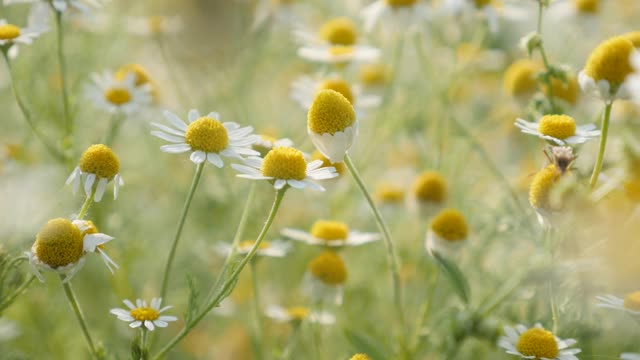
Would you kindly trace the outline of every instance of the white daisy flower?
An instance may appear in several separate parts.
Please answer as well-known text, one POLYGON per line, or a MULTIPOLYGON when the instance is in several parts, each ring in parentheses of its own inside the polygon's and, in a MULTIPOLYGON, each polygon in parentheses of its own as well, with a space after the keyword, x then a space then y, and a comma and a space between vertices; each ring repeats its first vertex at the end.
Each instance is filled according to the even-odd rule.
POLYGON ((253 144, 253 148, 260 153, 260 156, 265 156, 272 149, 278 147, 293 147, 294 145, 293 141, 288 138, 284 138, 278 139, 272 136, 266 134, 262 134, 258 136, 258 140, 253 144))
POLYGON ((9 341, 15 338, 20 335, 20 331, 18 327, 14 322, 4 319, 0 319, 0 343, 3 342, 9 341))
POLYGON ((536 136, 560 146, 569 145, 575 145, 584 143, 590 140, 598 138, 601 134, 600 130, 596 130, 596 126, 592 124, 577 126, 575 121, 572 117, 565 115, 545 115, 537 122, 531 122, 518 118, 515 123, 516 127, 520 128, 523 133, 536 136))
POLYGON ((397 32, 404 29, 418 28, 426 22, 429 18, 429 9, 427 5, 420 0, 378 0, 367 6, 361 11, 361 15, 364 20, 364 28, 366 32, 371 32, 378 23, 381 23, 385 31, 397 32))
POLYGON ((467 243, 469 230, 467 222, 464 216, 460 211, 453 209, 443 209, 432 219, 427 232, 425 244, 426 249, 431 255, 435 252, 450 256, 454 255, 457 251, 467 243))
POLYGON ((350 231, 348 225, 343 222, 319 220, 312 225, 310 232, 306 232, 298 229, 286 228, 281 231, 282 235, 288 238, 306 243, 310 245, 314 245, 334 247, 353 246, 357 246, 380 240, 380 235, 376 233, 364 233, 357 231, 350 231))
POLYGON ((124 185, 124 181, 119 173, 120 166, 119 159, 111 149, 105 145, 101 144, 96 144, 90 146, 83 154, 80 159, 79 164, 72 172, 66 181, 67 185, 71 184, 73 193, 76 194, 82 183, 86 197, 93 196, 94 202, 100 202, 105 192, 108 183, 113 180, 114 186, 114 199, 118 199, 119 187, 124 185))
POLYGON ((578 342, 573 339, 560 339, 550 332, 546 330, 538 322, 533 328, 528 328, 520 324, 515 326, 514 328, 506 326, 504 329, 505 336, 500 337, 498 344, 501 347, 509 354, 520 356, 520 358, 528 359, 555 360, 579 360, 575 355, 582 351, 577 348, 570 348, 578 342))
POLYGON ((640 291, 636 291, 627 295, 623 298, 620 298, 614 295, 610 295, 598 296, 595 298, 599 301, 596 306, 606 308, 623 311, 635 316, 640 315, 640 291))
POLYGON ((220 122, 220 115, 216 112, 212 112, 203 117, 198 110, 193 109, 188 112, 188 124, 172 112, 164 111, 164 116, 172 127, 156 123, 151 124, 160 130, 151 131, 152 135, 172 143, 172 144, 160 146, 161 151, 168 153, 178 153, 191 152, 190 159, 193 163, 198 164, 207 161, 219 168, 223 168, 224 162, 221 156, 243 160, 242 156, 256 156, 260 153, 251 149, 251 145, 258 141, 259 137, 251 134, 253 128, 249 126, 243 127, 234 122, 220 122))
POLYGON ((84 264, 86 254, 96 252, 100 254, 109 270, 113 273, 118 267, 116 263, 107 256, 103 249, 103 245, 115 238, 102 233, 98 233, 96 227, 91 221, 81 220, 70 220, 62 218, 49 220, 36 237, 30 251, 24 254, 28 256, 33 272, 40 281, 44 283, 44 278, 39 269, 51 270, 66 275, 63 282, 68 282, 84 264))
MULTIPOLYGON (((257 256, 272 257, 285 257, 291 248, 290 244, 279 241, 270 242, 266 241, 262 241, 259 246, 256 254, 257 256)), ((253 240, 244 240, 238 245, 237 254, 248 254, 255 243, 253 240)), ((228 243, 219 243, 214 246, 215 251, 222 255, 226 256, 230 254, 232 247, 232 245, 228 243)))
POLYGON ((19 45, 28 45, 32 43, 34 39, 40 36, 43 32, 47 31, 46 27, 38 25, 30 24, 29 26, 22 28, 16 25, 8 23, 6 19, 0 19, 0 51, 6 52, 9 57, 13 59, 13 58, 17 57, 19 50, 19 45))
POLYGON ((135 304, 128 300, 122 300, 128 309, 116 308, 111 309, 109 313, 116 315, 118 319, 130 323, 129 326, 133 328, 143 327, 152 332, 157 327, 163 328, 168 326, 169 322, 177 321, 177 317, 162 315, 160 314, 173 307, 171 306, 161 307, 162 298, 153 298, 149 307, 146 302, 140 299, 137 299, 135 304))
POLYGON ((620 359, 625 360, 640 360, 640 353, 623 353, 620 355, 620 359))
POLYGON ((347 270, 343 260, 335 251, 327 250, 314 258, 310 263, 304 280, 303 291, 307 293, 314 301, 329 304, 341 305, 343 298, 343 288, 347 278, 347 270))
POLYGON ((355 111, 348 99, 338 92, 328 89, 319 92, 316 96, 308 112, 307 119, 307 131, 311 140, 320 152, 333 163, 339 163, 344 161, 344 157, 355 141, 358 131, 358 123, 355 111))
POLYGON ((178 33, 183 30, 184 25, 182 20, 178 15, 172 16, 141 16, 137 17, 131 16, 127 18, 127 30, 134 34, 142 36, 155 36, 163 34, 173 34, 178 33))
POLYGON ((306 320, 312 323, 317 323, 323 325, 330 325, 335 323, 336 319, 334 315, 326 311, 316 312, 304 307, 284 307, 276 305, 270 305, 265 310, 265 315, 277 322, 286 323, 298 323, 306 320))
POLYGON ((86 98, 93 102, 94 106, 110 113, 121 113, 127 115, 131 115, 139 111, 149 105, 152 99, 150 86, 146 84, 141 86, 136 86, 136 79, 135 74, 129 74, 123 78, 115 76, 111 71, 105 71, 102 73, 93 73, 91 76, 91 82, 85 86, 85 94, 86 98))
POLYGON ((303 153, 296 149, 291 147, 278 147, 269 151, 264 158, 256 157, 250 157, 244 160, 245 165, 237 164, 230 165, 241 174, 236 175, 239 177, 256 180, 267 180, 272 182, 275 189, 282 189, 287 186, 300 189, 307 187, 319 191, 324 191, 323 187, 315 183, 314 180, 321 180, 330 179, 338 176, 334 167, 322 167, 323 162, 318 160, 307 163, 303 153))

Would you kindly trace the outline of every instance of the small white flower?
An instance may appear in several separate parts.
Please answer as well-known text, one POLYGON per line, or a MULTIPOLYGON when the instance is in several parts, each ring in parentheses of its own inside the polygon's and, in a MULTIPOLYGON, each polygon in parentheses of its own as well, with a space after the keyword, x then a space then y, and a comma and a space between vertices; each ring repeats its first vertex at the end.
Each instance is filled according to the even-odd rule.
POLYGON ((429 8, 426 4, 419 0, 415 1, 398 1, 378 0, 361 10, 361 15, 364 20, 364 28, 366 32, 371 32, 378 23, 381 23, 385 31, 397 32, 404 29, 418 28, 426 22, 429 18, 429 8))
POLYGON ((357 246, 380 240, 380 235, 376 233, 365 233, 357 231, 350 231, 347 225, 340 222, 319 220, 314 223, 310 232, 290 228, 286 228, 281 231, 282 235, 288 238, 306 243, 310 245, 336 247, 357 246))
POLYGON ((151 134, 172 144, 160 146, 161 151, 168 153, 178 153, 191 152, 190 158, 193 163, 198 164, 207 161, 220 169, 225 165, 222 156, 230 158, 241 159, 245 156, 256 156, 260 153, 250 148, 260 138, 256 135, 251 135, 253 128, 249 126, 243 127, 234 122, 220 122, 220 115, 216 112, 212 112, 205 116, 201 115, 198 110, 193 109, 188 112, 188 124, 172 112, 164 111, 164 117, 173 127, 155 123, 151 124, 160 130, 151 131, 151 134))
POLYGON ((343 162, 345 156, 354 143, 358 132, 358 123, 355 111, 351 103, 340 93, 330 89, 326 89, 320 91, 316 96, 309 110, 307 117, 307 131, 311 140, 319 152, 320 152, 333 163, 338 163, 343 162))
POLYGON ((534 327, 530 328, 520 324, 515 326, 514 328, 505 326, 504 331, 505 336, 500 337, 498 344, 501 347, 509 354, 516 355, 523 359, 560 360, 579 360, 575 355, 582 351, 577 348, 570 348, 578 342, 573 339, 560 339, 550 332, 544 329, 541 324, 537 323, 534 327))
POLYGON ((591 124, 576 126, 574 119, 566 115, 545 115, 537 122, 531 122, 518 118, 515 123, 516 127, 520 128, 523 133, 536 136, 542 139, 550 141, 560 146, 569 145, 575 145, 584 143, 590 140, 598 138, 601 134, 600 130, 596 130, 596 126, 591 124))
POLYGON ((94 202, 100 202, 110 181, 114 182, 114 199, 117 199, 119 192, 119 188, 124 185, 124 181, 122 177, 119 173, 119 160, 113 151, 108 147, 102 144, 96 144, 89 147, 83 154, 80 159, 79 164, 72 172, 66 181, 66 185, 72 185, 72 191, 75 195, 82 184, 86 197, 93 195, 94 202), (93 184, 97 184, 95 188, 93 184))
POLYGON ((177 321, 177 317, 173 316, 159 315, 172 307, 170 306, 161 307, 162 298, 153 298, 149 306, 147 306, 147 302, 137 298, 135 306, 131 301, 125 299, 123 302, 127 307, 129 309, 115 308, 111 309, 109 313, 116 315, 118 319, 130 323, 129 326, 133 328, 143 327, 151 331, 158 327, 162 328, 167 327, 169 322, 177 321))
MULTIPOLYGON (((272 242, 262 241, 256 253, 257 256, 270 257, 282 257, 286 256, 290 249, 290 244, 283 242, 276 241, 272 242)), ((248 254, 253 246, 255 242, 251 240, 241 241, 236 252, 239 254, 248 254)), ((220 254, 225 256, 231 253, 232 245, 228 243, 218 243, 213 248, 220 254)))
POLYGON ((136 86, 136 79, 135 74, 131 73, 124 77, 124 79, 119 79, 110 71, 105 71, 102 73, 93 73, 91 76, 91 81, 85 88, 86 98, 93 102, 96 107, 104 110, 110 113, 121 113, 127 115, 131 115, 139 111, 150 104, 152 99, 149 85, 136 86))
POLYGON ((623 311, 629 314, 636 316, 640 315, 640 291, 638 291, 633 293, 629 294, 624 298, 620 298, 614 295, 595 296, 598 301, 599 301, 596 306, 604 308, 608 308, 616 310, 623 311))
POLYGON ((36 24, 29 24, 29 26, 22 28, 13 24, 8 23, 6 19, 0 19, 0 51, 4 52, 6 51, 9 57, 13 59, 13 58, 17 57, 19 50, 19 45, 28 45, 32 43, 34 39, 38 37, 43 33, 47 31, 46 27, 36 24))
POLYGON ((314 258, 309 264, 308 270, 304 277, 303 284, 303 291, 309 295, 315 302, 322 302, 326 304, 332 304, 341 305, 343 300, 344 286, 347 279, 347 271, 345 263, 340 256, 335 251, 327 250, 314 258))
POLYGON ((287 308, 276 305, 271 305, 266 308, 265 313, 266 316, 278 322, 285 323, 308 321, 312 323, 317 323, 323 325, 330 325, 335 323, 336 319, 334 315, 325 311, 316 312, 304 307, 289 307, 287 308))
POLYGON ((172 34, 179 33, 185 27, 182 20, 179 16, 175 15, 173 16, 145 16, 135 17, 131 16, 127 18, 127 23, 128 25, 127 30, 134 34, 142 36, 155 36, 163 34, 172 34))

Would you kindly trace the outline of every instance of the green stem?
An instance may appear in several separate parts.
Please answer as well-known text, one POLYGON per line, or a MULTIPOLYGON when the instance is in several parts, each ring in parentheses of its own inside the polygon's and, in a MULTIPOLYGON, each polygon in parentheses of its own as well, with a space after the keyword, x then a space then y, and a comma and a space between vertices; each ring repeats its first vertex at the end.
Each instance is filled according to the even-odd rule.
POLYGON ((257 274, 257 259, 250 261, 251 276, 251 280, 253 289, 253 304, 255 320, 255 335, 255 345, 256 359, 260 360, 264 358, 262 346, 263 337, 262 330, 261 311, 259 295, 259 290, 257 274))
POLYGON ((180 219, 173 239, 171 248, 165 268, 163 278, 160 298, 165 298, 166 295, 171 268, 177 247, 191 203, 203 171, 205 163, 204 162, 197 165, 195 173, 183 207, 180 219))
POLYGON ((99 358, 93 341, 90 335, 87 324, 81 309, 71 286, 70 282, 64 282, 64 278, 62 274, 60 277, 65 294, 83 332, 85 338, 92 354, 94 358, 99 358))
POLYGON ((84 219, 87 214, 89 209, 93 202, 95 193, 96 192, 92 191, 91 195, 87 197, 86 198, 78 214, 76 220, 80 220, 84 219))
POLYGON ((201 320, 229 294, 236 285, 238 277, 248 262, 252 260, 260 246, 271 226, 279 209, 287 188, 286 187, 276 191, 275 199, 266 221, 255 243, 249 252, 237 266, 230 276, 226 279, 213 298, 207 305, 203 311, 189 323, 154 356, 154 360, 160 359, 187 335, 201 320))
POLYGON ((121 126, 125 119, 124 115, 118 112, 112 117, 109 131, 104 143, 106 145, 110 147, 112 146, 119 133, 121 126))
POLYGON ((302 331, 301 330, 301 323, 296 323, 293 328, 292 333, 290 336, 286 346, 282 353, 280 357, 281 360, 285 360, 289 359, 298 341, 298 339, 302 331))
POLYGON ((440 272, 439 268, 433 268, 434 274, 430 282, 428 289, 429 292, 425 301, 421 307, 420 314, 418 317, 414 334, 411 340, 411 354, 414 355, 417 350, 419 345, 420 333, 422 329, 427 323, 429 317, 432 304, 435 297, 435 293, 438 285, 440 272))
POLYGON ((401 336, 400 341, 402 347, 406 347, 405 331, 404 326, 405 320, 402 302, 401 286, 399 272, 399 266, 396 257, 394 245, 391 237, 390 232, 365 184, 354 165, 349 155, 345 154, 344 162, 359 188, 365 197, 374 215, 378 227, 382 234, 386 248, 388 265, 391 273, 394 298, 395 309, 401 336))
MULTIPOLYGON (((541 39, 538 48, 541 56, 546 69, 547 73, 544 79, 547 86, 547 97, 549 101, 551 107, 551 111, 554 112, 556 111, 555 99, 553 90, 552 86, 552 82, 551 71, 552 69, 547 57, 543 42, 541 39)), ((542 25, 544 2, 540 0, 538 10, 537 29, 537 33, 540 37, 542 39, 542 25)))
POLYGON ((6 297, 2 303, 0 303, 0 314, 15 301, 15 299, 23 293, 31 284, 35 279, 37 277, 33 276, 32 276, 20 286, 10 295, 6 297))
MULTIPOLYGON (((555 297, 555 293, 554 289, 553 278, 549 278, 547 283, 548 287, 550 307, 552 316, 552 333, 557 334, 559 323, 559 315, 555 297)), ((553 267, 555 263, 555 246, 553 232, 553 227, 546 227, 544 231, 545 240, 549 253, 549 260, 550 266, 553 267)))
POLYGON ((148 347, 149 331, 143 326, 141 326, 142 336, 141 334, 140 346, 141 356, 140 360, 148 360, 149 358, 149 351, 148 347))
MULTIPOLYGON (((322 360, 324 356, 323 355, 322 328, 322 326, 319 321, 315 321, 310 323, 312 328, 314 351, 316 360, 322 360)), ((316 310, 318 314, 321 314, 323 310, 323 304, 322 300, 316 304, 316 310)))
POLYGON ((608 133, 613 102, 611 101, 606 103, 605 109, 602 121, 601 128, 601 134, 600 141, 599 150, 596 162, 594 166, 592 174, 590 180, 590 189, 594 189, 601 171, 603 163, 608 133))
POLYGON ((73 130, 73 121, 70 112, 70 106, 68 88, 67 67, 64 55, 64 43, 63 24, 62 19, 63 13, 54 9, 56 23, 57 45, 57 54, 61 79, 62 90, 63 110, 66 140, 71 141, 73 130))

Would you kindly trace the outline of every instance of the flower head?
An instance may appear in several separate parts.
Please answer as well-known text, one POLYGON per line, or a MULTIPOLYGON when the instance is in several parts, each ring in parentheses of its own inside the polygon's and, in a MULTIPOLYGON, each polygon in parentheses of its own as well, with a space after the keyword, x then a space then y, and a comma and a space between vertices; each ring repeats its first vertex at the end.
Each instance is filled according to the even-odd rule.
POLYGON ((99 202, 102 198, 106 189, 107 184, 112 180, 114 184, 114 199, 118 199, 119 187, 124 185, 124 181, 119 174, 120 166, 119 159, 111 149, 105 145, 101 144, 93 144, 83 154, 80 159, 78 166, 75 168, 66 181, 67 185, 72 184, 72 190, 75 195, 82 182, 86 197, 93 195, 94 201, 99 202), (95 188, 93 184, 97 184, 95 188))
MULTIPOLYGON (((282 257, 286 256, 290 249, 290 244, 282 242, 275 242, 262 241, 259 246, 256 255, 266 257, 282 257)), ((255 243, 255 240, 244 240, 239 243, 237 250, 238 254, 248 254, 255 243)), ((232 245, 227 243, 220 243, 215 246, 215 250, 217 251, 222 255, 226 256, 231 253, 232 245)))
POLYGON ((444 209, 432 219, 427 232, 426 247, 429 252, 436 252, 450 254, 456 250, 465 243, 468 237, 469 229, 465 217, 460 211, 453 209, 444 209))
POLYGON ((387 65, 380 63, 371 63, 369 64, 365 64, 360 67, 358 77, 360 82, 366 87, 377 87, 385 85, 390 79, 392 75, 390 69, 387 65))
POLYGON ((352 105, 343 95, 333 90, 326 89, 319 92, 315 98, 308 113, 308 133, 312 141, 318 150, 332 162, 342 162, 346 153, 352 145, 357 134, 357 124, 356 115, 352 105))
POLYGON ((317 220, 312 226, 309 232, 290 228, 286 228, 281 231, 282 235, 291 239, 304 242, 310 245, 314 245, 334 247, 355 246, 366 244, 381 239, 378 233, 364 233, 357 231, 350 230, 346 223, 335 221, 321 220, 317 220))
POLYGON ((503 328, 505 335, 499 339, 498 345, 504 349, 509 354, 516 355, 527 359, 538 360, 579 360, 576 356, 581 350, 576 348, 571 348, 577 341, 573 339, 562 340, 549 331, 543 328, 540 324, 536 324, 533 328, 527 328, 523 325, 518 325, 514 328, 508 327, 503 328))
POLYGON ((275 306, 277 305, 271 305, 266 308, 265 312, 266 316, 278 322, 299 324, 300 323, 307 320, 313 323, 318 323, 322 325, 330 325, 335 323, 335 317, 333 314, 323 311, 319 312, 313 311, 308 308, 299 306, 287 307, 275 306))
POLYGON ((342 288, 347 278, 347 270, 343 260, 337 253, 327 250, 314 258, 309 264, 306 285, 307 292, 316 300, 323 299, 338 304, 342 304, 342 288))
POLYGON ((176 321, 178 317, 162 315, 160 314, 173 307, 171 306, 161 307, 162 298, 153 298, 149 307, 146 302, 140 299, 137 299, 135 304, 128 300, 122 300, 128 309, 116 308, 111 309, 109 313, 116 315, 118 319, 130 323, 129 326, 132 328, 145 327, 147 330, 152 331, 157 327, 167 327, 169 322, 176 321))
POLYGON ((536 136, 558 145, 572 145, 581 144, 589 140, 594 139, 600 136, 600 131, 595 129, 595 124, 590 124, 578 126, 574 118, 567 115, 545 115, 537 122, 529 122, 523 119, 517 119, 515 123, 516 127, 520 128, 523 133, 536 136))
POLYGON ((412 186, 412 190, 415 197, 420 203, 435 204, 441 204, 446 200, 447 192, 447 185, 445 180, 439 172, 433 171, 425 171, 416 177, 412 186))
POLYGON ((552 187, 556 182, 560 174, 555 164, 550 164, 534 175, 529 191, 529 204, 535 209, 550 210, 550 195, 552 187))
MULTIPOLYGON (((554 96, 565 101, 570 104, 574 106, 577 102, 579 93, 579 87, 577 77, 572 76, 568 78, 567 82, 554 78, 551 79, 551 89, 554 96)), ((549 88, 547 85, 543 85, 543 90, 545 94, 550 94, 549 88)))
POLYGON ((356 354, 351 357, 350 360, 371 360, 371 358, 365 354, 359 353, 360 354, 356 354))
POLYGON ((610 39, 602 43, 592 52, 587 61, 584 69, 579 73, 579 82, 583 91, 599 96, 605 100, 610 101, 616 98, 627 98, 629 95, 625 85, 625 79, 634 71, 631 64, 631 56, 637 51, 631 41, 627 38, 623 36, 617 36, 610 39))
POLYGON ((25 45, 29 45, 47 29, 40 26, 31 25, 23 28, 16 25, 9 23, 4 19, 0 19, 0 51, 4 52, 6 51, 10 58, 15 58, 18 54, 18 46, 22 44, 25 45))
POLYGON ((522 60, 515 61, 506 71, 504 76, 503 85, 505 93, 511 96, 518 97, 527 97, 536 92, 538 83, 536 78, 537 74, 543 69, 540 64, 531 60, 525 59, 520 59, 522 60))
POLYGON ((636 291, 626 295, 624 298, 620 298, 614 295, 596 296, 597 300, 599 300, 598 307, 607 308, 623 311, 635 316, 640 316, 640 291, 636 291))
POLYGON ((590 14, 594 14, 598 13, 600 6, 600 0, 573 0, 576 10, 580 13, 590 14))
POLYGON ((127 115, 131 115, 139 111, 149 105, 151 101, 151 89, 149 84, 146 84, 137 86, 138 76, 134 73, 130 72, 125 77, 115 75, 108 70, 100 74, 95 73, 91 75, 92 81, 85 88, 86 97, 93 102, 95 106, 104 110, 110 113, 122 113, 127 115))
POLYGON ((375 195, 377 201, 383 204, 403 204, 405 197, 405 190, 402 186, 391 183, 381 183, 376 186, 375 195))

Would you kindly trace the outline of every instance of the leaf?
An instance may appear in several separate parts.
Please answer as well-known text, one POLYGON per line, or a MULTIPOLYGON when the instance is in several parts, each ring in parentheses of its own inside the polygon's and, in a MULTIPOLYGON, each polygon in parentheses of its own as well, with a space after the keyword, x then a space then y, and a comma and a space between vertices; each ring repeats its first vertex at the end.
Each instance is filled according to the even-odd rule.
POLYGON ((367 354, 372 360, 385 360, 390 358, 387 355, 387 351, 380 346, 380 342, 373 339, 363 334, 360 334, 350 329, 344 329, 345 336, 352 346, 356 352, 363 353, 367 354))
POLYGON ((450 282, 457 294, 460 298, 465 304, 469 304, 470 298, 470 287, 467 279, 457 265, 453 262, 437 252, 433 251, 432 255, 441 266, 445 273, 449 277, 450 282))
POLYGON ((227 266, 223 269, 222 273, 219 278, 217 287, 215 291, 215 298, 219 298, 219 302, 214 305, 218 306, 225 298, 229 296, 235 287, 238 281, 238 277, 231 279, 231 277, 240 264, 241 262, 241 257, 237 257, 236 259, 229 262, 227 266), (228 287, 224 290, 224 285, 228 280, 232 280, 228 287))
POLYGON ((189 324, 193 316, 197 314, 199 309, 199 304, 200 290, 198 285, 195 279, 191 274, 187 274, 187 281, 189 289, 188 307, 185 316, 186 322, 189 324))

